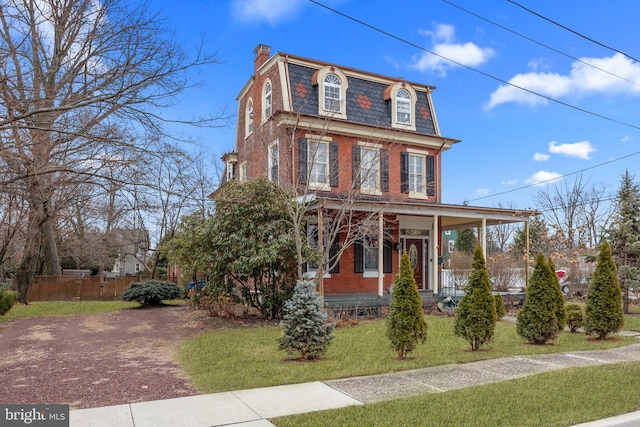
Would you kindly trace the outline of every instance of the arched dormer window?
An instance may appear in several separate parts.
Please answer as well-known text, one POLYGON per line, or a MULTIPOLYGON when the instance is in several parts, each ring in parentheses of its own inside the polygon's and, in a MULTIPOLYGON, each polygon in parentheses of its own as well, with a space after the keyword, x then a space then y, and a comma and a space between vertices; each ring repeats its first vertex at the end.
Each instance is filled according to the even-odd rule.
POLYGON ((336 112, 340 112, 341 106, 341 82, 339 78, 334 74, 327 74, 324 80, 324 109, 328 111, 336 112))
POLYGON ((264 88, 263 109, 263 121, 265 121, 271 116, 272 112, 272 86, 270 81, 266 81, 264 88))
POLYGON ((347 118, 346 109, 346 97, 348 86, 348 81, 346 75, 339 69, 333 66, 325 66, 317 71, 312 78, 312 85, 318 86, 318 115, 345 119, 347 118))
POLYGON ((247 105, 247 109, 245 117, 246 123, 246 133, 245 137, 251 135, 253 131, 253 100, 249 98, 247 105))
POLYGON ((396 121, 398 124, 411 125, 411 97, 409 93, 406 89, 401 89, 397 91, 395 100, 396 104, 396 121))
POLYGON ((399 82, 387 87, 384 93, 384 99, 391 102, 391 123, 392 127, 401 129, 416 130, 415 115, 415 111, 417 100, 417 95, 414 89, 408 84, 404 82, 399 82))

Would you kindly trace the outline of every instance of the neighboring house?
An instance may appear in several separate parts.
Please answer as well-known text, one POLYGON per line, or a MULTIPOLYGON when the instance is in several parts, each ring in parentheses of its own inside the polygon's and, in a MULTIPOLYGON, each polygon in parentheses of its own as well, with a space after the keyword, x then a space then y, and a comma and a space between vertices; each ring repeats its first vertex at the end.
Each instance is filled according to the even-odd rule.
MULTIPOLYGON (((392 286, 402 251, 407 251, 411 258, 418 288, 427 293, 439 293, 442 254, 451 248, 442 239, 443 232, 465 228, 478 228, 480 236, 486 236, 486 227, 495 224, 526 221, 536 212, 442 204, 442 154, 460 141, 440 135, 431 94, 435 87, 284 53, 270 54, 270 46, 260 45, 255 49, 254 73, 239 94, 237 137, 234 151, 223 156, 226 167, 222 185, 231 179, 250 180, 263 176, 284 186, 293 187, 310 202, 309 212, 318 214, 316 224, 345 206, 345 200, 350 199, 349 208, 370 224, 369 231, 345 249, 337 266, 322 277, 324 295, 364 293, 382 295, 392 286)), ((313 244, 319 226, 311 224, 308 238, 313 244)), ((333 248, 344 246, 344 236, 338 236, 338 240, 324 246, 333 248)), ((486 248, 486 237, 480 241, 486 248)))
POLYGON ((117 253, 115 264, 112 272, 117 276, 135 275, 140 274, 146 271, 146 264, 150 261, 149 251, 150 243, 148 231, 141 229, 131 229, 119 228, 112 230, 112 235, 116 243, 117 253))

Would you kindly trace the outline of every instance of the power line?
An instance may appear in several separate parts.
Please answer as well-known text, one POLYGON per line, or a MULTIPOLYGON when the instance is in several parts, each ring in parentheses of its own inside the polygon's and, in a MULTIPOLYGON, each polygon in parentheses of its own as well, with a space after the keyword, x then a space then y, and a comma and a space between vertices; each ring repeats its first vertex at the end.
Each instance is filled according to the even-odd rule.
POLYGON ((579 170, 562 175, 535 183, 509 190, 469 200, 467 202, 477 201, 502 195, 521 190, 537 186, 541 184, 552 182, 566 177, 584 172, 593 169, 615 162, 640 154, 640 151, 630 154, 595 165, 579 170))
POLYGON ((637 82, 631 80, 599 67, 581 59, 573 56, 553 47, 543 43, 491 20, 471 11, 451 2, 446 0, 442 0, 443 2, 464 12, 500 28, 511 33, 538 45, 578 62, 605 73, 635 85, 640 86, 637 82))
POLYGON ((382 29, 377 27, 325 5, 316 0, 308 0, 315 4, 332 12, 377 32, 420 50, 424 51, 463 68, 470 70, 506 85, 513 87, 555 103, 602 119, 635 129, 640 130, 640 126, 635 125, 612 118, 568 103, 515 84, 493 75, 456 61, 432 51, 382 29))
POLYGON ((636 62, 640 62, 639 60, 619 50, 609 46, 585 35, 553 20, 524 6, 512 0, 507 0, 508 2, 513 4, 532 14, 557 26, 578 36, 591 42, 607 49, 621 54, 628 58, 633 60, 636 62))

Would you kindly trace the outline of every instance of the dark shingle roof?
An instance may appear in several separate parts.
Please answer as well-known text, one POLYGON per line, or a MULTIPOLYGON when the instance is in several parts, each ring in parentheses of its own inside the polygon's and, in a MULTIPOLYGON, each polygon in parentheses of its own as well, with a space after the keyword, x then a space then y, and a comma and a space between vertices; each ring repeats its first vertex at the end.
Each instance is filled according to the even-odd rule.
MULTIPOLYGON (((384 100, 384 92, 388 85, 355 77, 348 77, 348 87, 346 97, 346 107, 347 121, 374 126, 391 128, 391 100, 384 100)), ((312 85, 312 77, 317 69, 302 66, 295 64, 288 64, 290 85, 294 111, 302 114, 316 116, 318 115, 318 85, 312 85)), ((415 111, 413 113, 416 120, 416 132, 422 134, 435 135, 435 130, 433 118, 428 102, 426 93, 418 91, 418 98, 415 111)))

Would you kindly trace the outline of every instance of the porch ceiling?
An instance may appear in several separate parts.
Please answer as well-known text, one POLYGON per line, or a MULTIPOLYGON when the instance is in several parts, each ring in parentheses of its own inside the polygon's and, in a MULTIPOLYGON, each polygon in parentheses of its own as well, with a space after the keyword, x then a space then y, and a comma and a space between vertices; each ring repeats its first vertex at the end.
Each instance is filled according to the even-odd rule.
MULTIPOLYGON (((537 211, 483 207, 434 203, 423 203, 408 201, 396 201, 384 202, 371 200, 356 202, 353 206, 354 211, 371 212, 383 212, 387 214, 433 217, 437 215, 443 230, 451 230, 481 227, 484 220, 488 226, 519 222, 526 222, 531 217, 539 215, 537 211)), ((320 197, 314 195, 310 208, 315 209, 322 206, 326 209, 339 209, 342 205, 342 201, 327 197, 320 197)))

